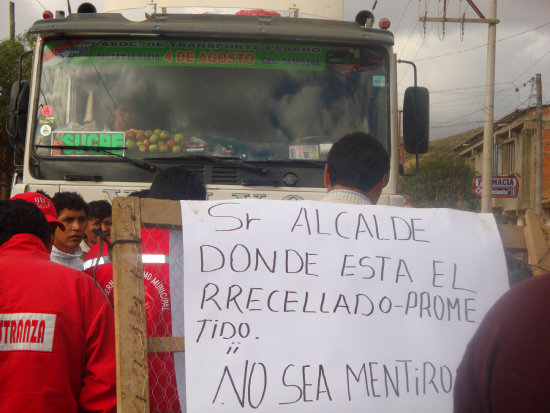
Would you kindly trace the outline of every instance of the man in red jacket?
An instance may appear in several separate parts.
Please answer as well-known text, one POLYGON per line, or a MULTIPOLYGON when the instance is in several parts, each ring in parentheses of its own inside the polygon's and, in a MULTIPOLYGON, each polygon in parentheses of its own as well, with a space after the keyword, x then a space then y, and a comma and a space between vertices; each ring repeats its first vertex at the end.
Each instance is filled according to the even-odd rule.
POLYGON ((114 325, 113 311, 102 293, 88 276, 80 272, 50 261, 49 251, 53 243, 53 233, 51 223, 61 225, 57 220, 53 203, 41 194, 33 194, 30 202, 23 200, 0 201, 0 412, 116 412, 114 325), (39 209, 33 202, 34 197, 38 198, 39 209))
MULTIPOLYGON (((169 259, 171 247, 171 235, 169 230, 150 228, 142 228, 142 260, 143 264, 147 333, 147 337, 172 337, 172 312, 169 259)), ((178 413, 185 410, 180 404, 183 394, 178 395, 178 391, 173 353, 149 353, 149 373, 150 413, 178 413)), ((148 193, 148 198, 179 200, 204 200, 206 196, 206 188, 198 176, 180 167, 171 167, 157 173, 148 193)), ((109 300, 113 303, 113 268, 109 258, 107 245, 100 241, 89 250, 84 262, 84 271, 95 279, 104 291, 109 300)))

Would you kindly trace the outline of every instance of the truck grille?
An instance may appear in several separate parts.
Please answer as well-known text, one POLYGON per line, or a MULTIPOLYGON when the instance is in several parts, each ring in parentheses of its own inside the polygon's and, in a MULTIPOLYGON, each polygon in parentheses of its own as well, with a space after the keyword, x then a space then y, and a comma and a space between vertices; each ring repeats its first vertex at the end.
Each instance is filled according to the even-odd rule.
POLYGON ((239 175, 237 167, 225 166, 212 166, 212 184, 239 184, 239 175))

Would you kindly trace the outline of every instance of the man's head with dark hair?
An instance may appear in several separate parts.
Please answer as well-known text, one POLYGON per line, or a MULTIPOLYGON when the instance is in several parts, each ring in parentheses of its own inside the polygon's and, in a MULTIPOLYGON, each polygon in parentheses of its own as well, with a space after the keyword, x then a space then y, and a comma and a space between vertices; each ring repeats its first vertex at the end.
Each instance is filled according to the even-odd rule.
POLYGON ((77 210, 83 210, 87 217, 88 213, 88 205, 84 200, 81 195, 75 192, 58 192, 53 196, 52 200, 56 208, 58 214, 59 216, 63 209, 77 210))
POLYGON ((88 205, 88 221, 85 233, 86 242, 90 247, 99 241, 99 236, 93 231, 100 229, 106 237, 110 237, 110 231, 112 224, 112 208, 110 203, 105 200, 99 200, 95 201, 91 201, 88 205))
POLYGON ((112 209, 111 205, 108 201, 104 200, 98 200, 96 201, 92 201, 88 203, 88 218, 96 218, 102 220, 112 215, 112 209))
POLYGON ((390 161, 388 153, 384 146, 370 134, 360 132, 356 132, 344 136, 333 144, 327 156, 327 163, 325 173, 325 185, 329 190, 338 188, 354 190, 369 196, 373 203, 377 202, 390 169, 390 161))
POLYGON ((58 228, 55 235, 54 246, 59 250, 66 253, 73 254, 78 250, 84 236, 84 232, 87 225, 87 220, 88 208, 87 204, 79 194, 74 192, 57 192, 52 199, 58 214, 58 218, 65 227, 64 231, 58 228))
POLYGON ((198 175, 181 167, 171 167, 157 172, 149 190, 149 198, 177 200, 206 200, 206 187, 198 175))
POLYGON ((43 212, 34 204, 24 200, 17 199, 6 201, 0 201, 0 246, 17 234, 31 234, 36 236, 41 239, 47 249, 51 250, 53 231, 54 227, 49 224, 43 212))

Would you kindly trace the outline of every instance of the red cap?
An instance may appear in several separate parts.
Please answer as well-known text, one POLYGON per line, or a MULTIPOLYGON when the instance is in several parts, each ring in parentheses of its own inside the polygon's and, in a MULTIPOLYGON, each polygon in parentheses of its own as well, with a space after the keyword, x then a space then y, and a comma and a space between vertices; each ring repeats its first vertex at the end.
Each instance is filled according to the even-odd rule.
POLYGON ((33 203, 40 208, 40 209, 44 214, 47 221, 51 223, 57 223, 61 230, 65 230, 65 226, 59 221, 55 207, 52 202, 49 198, 39 193, 33 192, 27 192, 25 193, 21 193, 16 195, 11 198, 12 200, 19 199, 29 202, 33 203))

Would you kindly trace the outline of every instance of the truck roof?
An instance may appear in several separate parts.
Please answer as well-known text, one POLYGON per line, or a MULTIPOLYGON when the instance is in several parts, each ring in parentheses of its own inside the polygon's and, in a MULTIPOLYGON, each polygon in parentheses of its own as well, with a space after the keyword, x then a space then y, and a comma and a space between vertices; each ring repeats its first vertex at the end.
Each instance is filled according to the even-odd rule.
POLYGON ((332 43, 374 43, 392 46, 394 42, 393 34, 389 31, 364 28, 353 22, 316 19, 264 16, 222 15, 210 14, 156 14, 143 21, 136 22, 127 19, 119 13, 84 13, 82 14, 72 14, 62 19, 39 20, 30 28, 30 32, 44 37, 57 36, 104 36, 115 35, 122 36, 181 37, 211 38, 223 40, 228 37, 254 40, 295 41, 320 41, 332 43))

